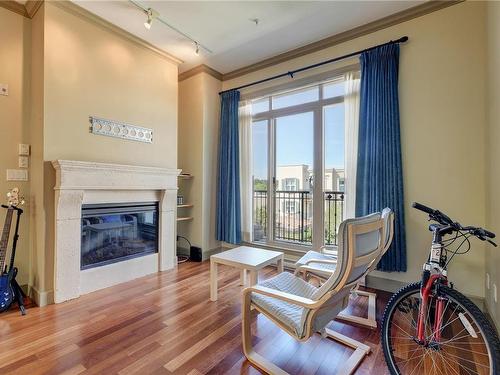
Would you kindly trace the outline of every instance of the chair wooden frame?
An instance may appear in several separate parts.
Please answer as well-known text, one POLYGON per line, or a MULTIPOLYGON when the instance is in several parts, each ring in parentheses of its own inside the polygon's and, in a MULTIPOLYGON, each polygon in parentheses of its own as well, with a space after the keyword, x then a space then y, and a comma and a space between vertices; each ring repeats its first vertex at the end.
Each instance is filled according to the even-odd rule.
MULTIPOLYGON (((384 234, 384 227, 382 219, 365 224, 348 224, 348 248, 347 265, 344 273, 333 289, 327 292, 318 300, 314 300, 258 285, 244 289, 242 305, 242 341, 244 354, 251 363, 260 369, 272 375, 285 375, 289 374, 255 351, 252 345, 251 322, 251 311, 254 309, 263 314, 291 336, 297 340, 302 342, 307 340, 314 334, 313 327, 314 318, 322 306, 338 294, 340 302, 349 295, 351 289, 355 288, 359 282, 366 274, 382 250, 384 234), (310 310, 305 323, 305 333, 299 337, 291 328, 285 325, 271 314, 252 302, 251 296, 253 292, 303 307, 310 310), (379 229, 381 233, 379 244, 376 249, 365 255, 355 258, 355 235, 371 232, 379 229), (363 274, 353 281, 348 281, 354 268, 368 263, 367 269, 363 274)), ((342 364, 337 374, 352 374, 364 358, 372 350, 369 346, 325 327, 323 335, 354 349, 349 359, 342 364)))
MULTIPOLYGON (((339 313, 336 319, 361 325, 369 328, 376 329, 378 325, 376 319, 376 303, 377 295, 376 293, 363 290, 359 290, 359 284, 352 292, 353 297, 363 296, 368 298, 368 309, 366 317, 362 317, 343 312, 339 313)), ((332 260, 328 261, 323 259, 310 259, 303 265, 296 269, 295 274, 303 273, 304 277, 307 280, 311 276, 316 277, 321 282, 325 281, 333 271, 320 270, 316 267, 310 266, 308 265, 312 263, 317 264, 336 264, 337 261, 333 255, 332 260)), ((385 228, 389 230, 389 237, 380 255, 369 270, 368 273, 374 270, 382 257, 386 252, 392 243, 394 232, 394 213, 391 211, 389 221, 389 228, 385 228)), ((320 253, 324 254, 323 251, 324 247, 320 248, 320 253)))

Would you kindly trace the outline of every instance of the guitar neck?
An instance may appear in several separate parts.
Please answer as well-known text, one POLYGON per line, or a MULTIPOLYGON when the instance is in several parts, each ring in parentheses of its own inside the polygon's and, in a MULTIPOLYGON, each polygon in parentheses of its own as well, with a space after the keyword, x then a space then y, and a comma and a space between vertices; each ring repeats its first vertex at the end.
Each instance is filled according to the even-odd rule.
POLYGON ((12 217, 14 209, 10 207, 7 210, 5 221, 0 242, 0 276, 4 272, 5 266, 6 256, 10 231, 11 229, 12 217))

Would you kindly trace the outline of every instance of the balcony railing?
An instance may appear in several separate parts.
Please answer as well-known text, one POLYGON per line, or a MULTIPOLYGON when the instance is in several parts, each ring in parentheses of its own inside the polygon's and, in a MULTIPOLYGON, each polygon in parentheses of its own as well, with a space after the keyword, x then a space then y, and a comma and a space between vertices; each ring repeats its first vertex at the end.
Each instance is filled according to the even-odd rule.
MULTIPOLYGON (((275 196, 274 240, 294 242, 304 244, 312 244, 312 224, 313 220, 312 199, 312 194, 308 191, 291 191, 277 190, 275 196)), ((344 205, 344 192, 332 191, 326 191, 323 196, 324 204, 324 219, 325 245, 336 245, 338 228, 343 219, 344 215, 343 209, 344 205)), ((266 190, 254 190, 253 201, 253 216, 254 240, 258 241, 265 240, 268 236, 268 198, 266 190)))

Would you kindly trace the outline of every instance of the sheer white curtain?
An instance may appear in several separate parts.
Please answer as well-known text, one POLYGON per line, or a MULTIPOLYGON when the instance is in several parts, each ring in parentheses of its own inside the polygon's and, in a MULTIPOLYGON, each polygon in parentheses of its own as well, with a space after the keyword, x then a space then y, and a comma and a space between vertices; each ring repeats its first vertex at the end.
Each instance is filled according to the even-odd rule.
POLYGON ((239 123, 240 161, 240 183, 241 205, 241 219, 242 237, 243 241, 251 242, 252 238, 252 188, 253 184, 252 179, 252 115, 251 101, 247 100, 248 101, 241 101, 239 108, 239 123))
POLYGON ((359 72, 350 72, 345 74, 345 95, 344 99, 345 117, 345 211, 345 218, 351 218, 355 217, 356 174, 357 164, 358 140, 359 115, 360 99, 360 81, 359 72))

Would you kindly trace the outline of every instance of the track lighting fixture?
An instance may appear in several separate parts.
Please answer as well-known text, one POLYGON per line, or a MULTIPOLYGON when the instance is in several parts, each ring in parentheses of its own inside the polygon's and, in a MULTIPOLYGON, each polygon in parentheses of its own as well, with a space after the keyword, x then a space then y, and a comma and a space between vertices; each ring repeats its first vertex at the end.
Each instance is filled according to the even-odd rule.
POLYGON ((147 16, 147 21, 145 22, 144 23, 145 28, 149 30, 151 28, 152 24, 154 18, 157 17, 158 13, 153 10, 152 8, 148 8, 145 12, 147 16))
POLYGON ((139 1, 137 0, 127 0, 132 4, 146 14, 147 18, 146 22, 144 22, 144 27, 150 31, 153 21, 153 20, 164 25, 173 31, 181 35, 190 41, 195 44, 195 54, 198 55, 202 49, 207 53, 211 54, 213 52, 203 44, 201 44, 192 37, 166 21, 157 11, 152 8, 148 8, 139 1))

